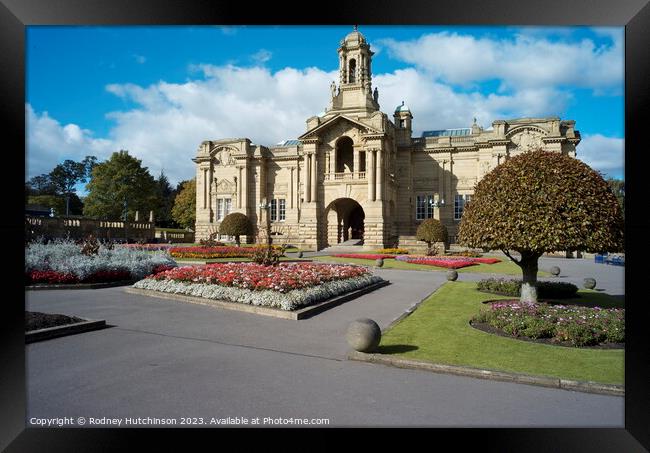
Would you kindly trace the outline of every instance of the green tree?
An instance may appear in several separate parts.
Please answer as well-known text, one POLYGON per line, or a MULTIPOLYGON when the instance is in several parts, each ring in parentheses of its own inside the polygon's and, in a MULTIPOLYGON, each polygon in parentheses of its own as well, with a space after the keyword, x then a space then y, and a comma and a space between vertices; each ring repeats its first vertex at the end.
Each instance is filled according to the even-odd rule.
MULTIPOLYGON (((27 204, 32 205, 37 205, 55 209, 55 213, 57 216, 66 214, 66 200, 64 196, 54 195, 30 195, 27 199, 27 204)), ((69 215, 81 215, 83 212, 83 204, 80 198, 76 194, 72 193, 69 200, 69 215)))
POLYGON ((129 155, 128 151, 122 150, 112 154, 109 160, 95 165, 92 171, 92 176, 90 181, 86 186, 88 193, 84 200, 84 215, 93 218, 109 220, 123 219, 126 204, 127 217, 133 220, 135 211, 139 211, 143 217, 151 210, 156 209, 156 186, 154 178, 149 174, 147 167, 142 167, 141 160, 129 155))
POLYGON ((432 248, 434 243, 438 242, 442 242, 446 243, 448 240, 448 232, 446 227, 437 219, 430 218, 423 221, 418 227, 416 233, 416 239, 427 243, 429 254, 435 254, 432 248))
POLYGON ((459 227, 459 244, 471 247, 482 247, 500 250, 521 268, 523 277, 521 296, 521 302, 535 302, 537 298, 536 288, 539 256, 547 252, 573 250, 583 250, 589 252, 615 252, 623 249, 623 221, 620 206, 605 180, 594 170, 579 160, 556 152, 547 152, 538 150, 521 154, 507 160, 485 176, 477 185, 471 201, 466 207, 459 227), (516 251, 520 256, 518 260, 510 251, 516 251))
POLYGON ((175 198, 173 207, 171 213, 173 219, 183 228, 194 228, 196 217, 196 179, 191 179, 180 183, 177 187, 178 193, 175 198))
POLYGON ((237 246, 240 246, 240 235, 249 235, 253 234, 253 227, 252 223, 248 217, 242 213, 229 213, 222 221, 219 226, 219 233, 225 235, 234 236, 237 246))
POLYGON ((173 207, 176 194, 167 177, 162 170, 159 176, 156 180, 156 193, 158 200, 158 204, 155 213, 156 224, 161 227, 175 227, 179 225, 173 220, 171 211, 173 207))
POLYGON ((624 206, 625 200, 625 181, 613 178, 610 177, 606 180, 617 199, 621 207, 622 213, 624 217, 625 214, 624 206))

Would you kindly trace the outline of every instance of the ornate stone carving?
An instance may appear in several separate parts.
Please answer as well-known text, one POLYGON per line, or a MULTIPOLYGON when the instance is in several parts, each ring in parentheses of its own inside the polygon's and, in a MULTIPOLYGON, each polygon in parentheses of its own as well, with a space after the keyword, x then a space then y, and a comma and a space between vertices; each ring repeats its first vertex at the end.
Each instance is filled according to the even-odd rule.
POLYGON ((216 189, 217 194, 234 194, 236 191, 236 186, 234 182, 224 179, 220 179, 217 184, 216 189))
POLYGON ((539 132, 527 128, 523 131, 514 135, 510 138, 512 142, 516 145, 516 150, 521 152, 525 152, 537 149, 543 147, 543 143, 542 139, 543 135, 539 132))
POLYGON ((214 166, 224 166, 235 165, 236 163, 235 159, 233 158, 232 154, 235 150, 231 148, 224 147, 217 149, 214 153, 214 166))

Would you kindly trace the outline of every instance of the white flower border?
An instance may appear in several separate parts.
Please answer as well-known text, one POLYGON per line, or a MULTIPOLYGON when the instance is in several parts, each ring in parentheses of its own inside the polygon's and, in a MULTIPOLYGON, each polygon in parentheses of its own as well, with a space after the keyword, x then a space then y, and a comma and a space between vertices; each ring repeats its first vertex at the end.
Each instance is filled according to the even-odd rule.
POLYGON ((292 290, 285 293, 269 290, 252 290, 211 284, 180 282, 172 280, 166 280, 144 279, 137 282, 132 286, 136 288, 185 295, 252 305, 269 307, 289 311, 318 302, 374 284, 383 281, 381 277, 369 275, 340 280, 329 281, 313 287, 292 290))

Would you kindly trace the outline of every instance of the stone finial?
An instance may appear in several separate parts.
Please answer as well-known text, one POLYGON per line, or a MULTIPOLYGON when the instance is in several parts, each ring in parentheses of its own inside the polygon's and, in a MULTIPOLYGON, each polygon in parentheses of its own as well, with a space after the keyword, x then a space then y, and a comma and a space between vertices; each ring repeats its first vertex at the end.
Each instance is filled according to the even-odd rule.
POLYGON ((135 212, 135 216, 134 220, 135 222, 139 222, 140 218, 139 220, 139 212, 137 209, 135 212))
POLYGON ((149 222, 152 223, 154 222, 154 211, 152 210, 150 210, 149 217, 149 222))

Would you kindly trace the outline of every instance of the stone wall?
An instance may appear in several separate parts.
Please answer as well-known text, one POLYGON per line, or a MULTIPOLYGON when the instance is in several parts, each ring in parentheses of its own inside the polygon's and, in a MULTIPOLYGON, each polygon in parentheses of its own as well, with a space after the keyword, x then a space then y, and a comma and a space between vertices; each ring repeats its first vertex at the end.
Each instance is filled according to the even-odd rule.
POLYGON ((33 236, 44 236, 56 238, 64 238, 81 239, 91 234, 100 239, 124 240, 126 239, 136 241, 144 240, 151 243, 155 237, 155 225, 151 222, 129 222, 117 221, 106 221, 78 218, 61 217, 53 218, 25 216, 26 230, 33 236))

